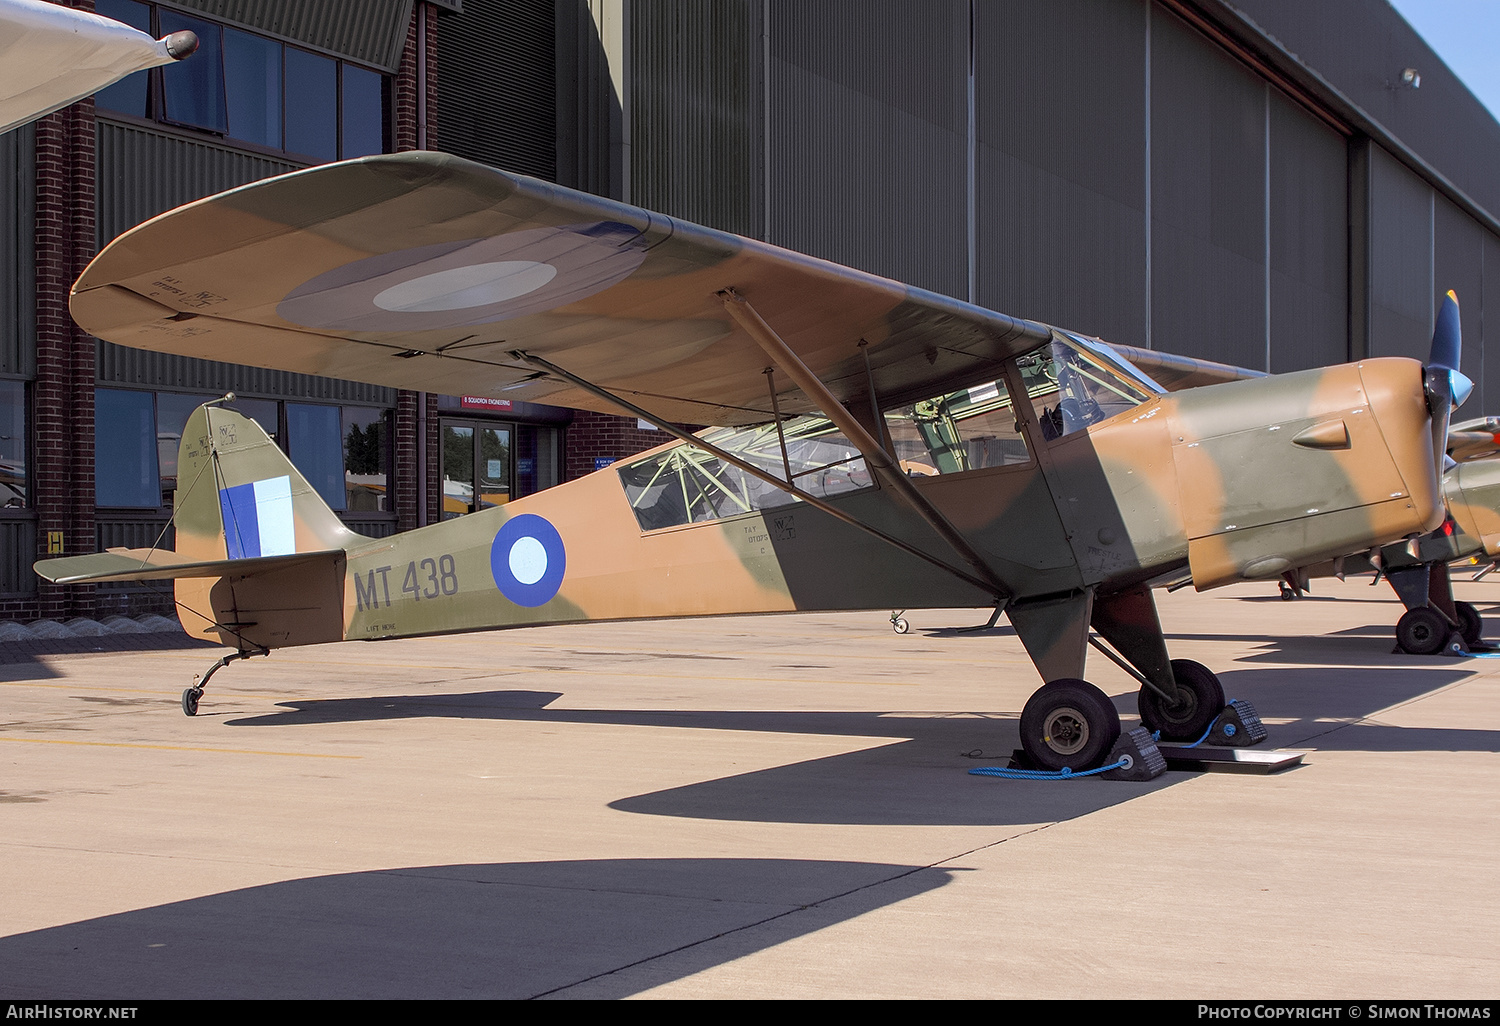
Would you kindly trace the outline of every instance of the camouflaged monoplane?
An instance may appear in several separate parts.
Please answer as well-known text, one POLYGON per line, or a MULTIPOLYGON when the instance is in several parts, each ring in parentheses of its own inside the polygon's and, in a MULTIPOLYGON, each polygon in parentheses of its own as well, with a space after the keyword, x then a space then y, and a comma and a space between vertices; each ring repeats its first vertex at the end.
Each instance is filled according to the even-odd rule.
MULTIPOLYGON (((256 423, 222 402, 201 406, 183 431, 175 503, 177 552, 119 551, 38 562, 39 574, 60 583, 174 579, 184 627, 220 638, 239 658, 285 646, 584 621, 813 610, 993 607, 1007 614, 1044 681, 1021 713, 1022 745, 1041 767, 1096 767, 1120 735, 1119 716, 1106 694, 1082 679, 1091 642, 1139 679, 1141 719, 1168 737, 1196 739, 1225 706, 1219 680, 1201 664, 1169 657, 1150 589, 1189 580, 1199 589, 1259 578, 1434 529, 1444 517, 1438 469, 1458 374, 1457 338, 1439 335, 1429 365, 1393 358, 1167 393, 1099 341, 746 239, 439 154, 409 152, 329 165, 254 184, 166 213, 112 241, 74 285, 72 313, 95 336, 144 349, 449 394, 481 394, 632 414, 680 440, 509 504, 384 539, 361 538, 346 528, 256 423), (695 435, 679 424, 717 425, 695 435)), ((195 712, 206 679, 184 693, 184 711, 195 712)))

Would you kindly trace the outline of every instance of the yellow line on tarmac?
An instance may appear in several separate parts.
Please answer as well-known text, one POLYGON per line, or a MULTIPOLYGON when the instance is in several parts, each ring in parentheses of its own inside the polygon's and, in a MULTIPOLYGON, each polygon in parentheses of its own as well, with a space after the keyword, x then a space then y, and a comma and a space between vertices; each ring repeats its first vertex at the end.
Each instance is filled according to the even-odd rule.
POLYGON ((0 741, 9 741, 27 743, 129 748, 180 751, 208 752, 222 754, 246 754, 334 759, 360 759, 364 756, 354 755, 235 749, 225 748, 102 742, 95 742, 37 738, 21 738, 0 736, 0 741))

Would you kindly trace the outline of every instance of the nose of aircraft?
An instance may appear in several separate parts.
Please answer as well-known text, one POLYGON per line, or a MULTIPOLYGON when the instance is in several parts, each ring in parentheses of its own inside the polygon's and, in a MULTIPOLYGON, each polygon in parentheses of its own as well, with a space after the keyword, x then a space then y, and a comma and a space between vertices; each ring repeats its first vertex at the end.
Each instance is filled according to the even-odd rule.
POLYGON ((1432 369, 1422 367, 1410 360, 1385 358, 1363 361, 1359 366, 1360 376, 1372 414, 1395 467, 1400 475, 1418 521, 1424 524, 1423 530, 1433 530, 1442 519, 1443 507, 1440 477, 1444 458, 1443 445, 1433 443, 1433 433, 1440 426, 1446 432, 1447 405, 1438 405, 1436 410, 1430 410, 1432 369))

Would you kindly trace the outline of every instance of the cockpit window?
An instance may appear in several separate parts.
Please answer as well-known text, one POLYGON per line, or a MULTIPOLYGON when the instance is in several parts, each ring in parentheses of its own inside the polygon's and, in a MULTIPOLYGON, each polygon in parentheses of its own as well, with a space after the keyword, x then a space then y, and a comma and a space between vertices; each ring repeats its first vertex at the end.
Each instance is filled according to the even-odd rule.
POLYGON ((1031 459, 1004 381, 996 380, 885 411, 884 416, 896 457, 906 475, 916 477, 1027 463, 1031 459))
MULTIPOLYGON (((649 531, 730 517, 797 501, 793 496, 702 449, 684 444, 632 461, 617 470, 641 530, 649 531)), ((827 418, 808 414, 784 421, 779 436, 775 424, 738 428, 711 428, 699 434, 703 439, 784 480, 789 465, 793 487, 817 497, 828 497, 871 486, 862 454, 827 418)))
POLYGON ((1152 397, 1145 384, 1111 366, 1111 361, 1082 340, 1058 332, 1048 344, 1019 358, 1017 363, 1029 397, 1040 420, 1043 436, 1050 440, 1081 430, 1139 405, 1152 397))

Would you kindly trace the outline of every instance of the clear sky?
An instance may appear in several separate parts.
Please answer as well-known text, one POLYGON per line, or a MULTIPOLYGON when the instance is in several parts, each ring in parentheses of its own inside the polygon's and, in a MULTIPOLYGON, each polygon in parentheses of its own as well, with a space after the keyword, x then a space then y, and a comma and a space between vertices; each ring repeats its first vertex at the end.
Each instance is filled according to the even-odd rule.
POLYGON ((1495 117, 1500 121, 1500 0, 1388 0, 1392 5, 1495 117))

